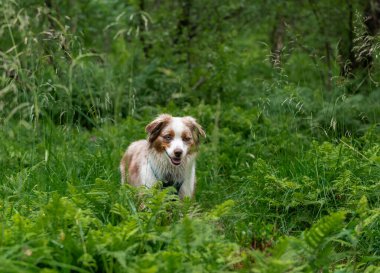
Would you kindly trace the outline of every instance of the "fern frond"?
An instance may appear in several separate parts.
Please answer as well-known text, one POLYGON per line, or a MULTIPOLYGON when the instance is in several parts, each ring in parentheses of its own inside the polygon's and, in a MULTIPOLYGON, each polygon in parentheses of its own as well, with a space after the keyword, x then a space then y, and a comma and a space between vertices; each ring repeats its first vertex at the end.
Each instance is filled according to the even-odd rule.
POLYGON ((337 212, 323 218, 313 225, 309 230, 304 233, 304 238, 306 242, 311 249, 313 251, 319 248, 324 245, 326 238, 336 233, 340 232, 344 225, 345 215, 346 217, 346 212, 340 211, 342 212, 337 212))
POLYGON ((370 265, 369 268, 368 266, 364 272, 365 273, 380 273, 380 267, 374 266, 375 265, 370 265))
POLYGON ((233 200, 227 200, 221 204, 217 205, 216 207, 206 214, 206 219, 214 220, 218 220, 221 217, 230 213, 235 204, 233 200))

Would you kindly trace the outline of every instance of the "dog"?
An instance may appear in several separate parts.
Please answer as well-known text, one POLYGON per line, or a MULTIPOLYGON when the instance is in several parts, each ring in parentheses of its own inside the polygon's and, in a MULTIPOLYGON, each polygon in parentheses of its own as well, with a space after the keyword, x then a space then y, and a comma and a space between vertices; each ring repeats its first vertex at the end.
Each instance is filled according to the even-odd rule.
POLYGON ((185 197, 194 197, 196 183, 195 162, 200 142, 200 137, 206 137, 205 132, 193 117, 188 116, 184 117, 174 117, 168 114, 161 114, 146 126, 145 130, 148 135, 148 139, 136 141, 130 144, 123 156, 120 163, 121 183, 124 184, 127 178, 128 183, 134 186, 145 186, 148 188, 152 187, 157 181, 161 181, 164 187, 174 186, 181 200, 185 197))

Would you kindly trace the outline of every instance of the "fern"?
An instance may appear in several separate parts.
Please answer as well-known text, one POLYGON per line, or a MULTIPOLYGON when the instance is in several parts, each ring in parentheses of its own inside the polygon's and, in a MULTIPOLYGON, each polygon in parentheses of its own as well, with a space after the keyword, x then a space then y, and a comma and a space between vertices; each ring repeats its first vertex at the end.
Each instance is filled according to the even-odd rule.
POLYGON ((380 267, 371 265, 372 266, 370 266, 363 272, 366 273, 380 273, 380 267))
POLYGON ((233 200, 227 200, 221 204, 217 205, 216 207, 206 214, 206 219, 213 220, 217 220, 223 216, 224 216, 230 213, 235 204, 233 200))
POLYGON ((321 219, 299 237, 285 236, 279 240, 273 249, 269 250, 270 257, 264 257, 261 252, 255 251, 253 254, 256 264, 255 272, 321 272, 324 270, 329 270, 335 262, 339 260, 341 256, 335 254, 335 245, 329 243, 339 237, 345 224, 346 212, 341 211, 332 214, 321 219))
POLYGON ((344 225, 344 221, 346 216, 346 212, 340 211, 342 212, 337 212, 325 217, 320 220, 309 230, 304 233, 304 238, 309 247, 310 247, 311 251, 315 251, 319 249, 324 246, 326 242, 328 237, 341 231, 341 230, 344 225))

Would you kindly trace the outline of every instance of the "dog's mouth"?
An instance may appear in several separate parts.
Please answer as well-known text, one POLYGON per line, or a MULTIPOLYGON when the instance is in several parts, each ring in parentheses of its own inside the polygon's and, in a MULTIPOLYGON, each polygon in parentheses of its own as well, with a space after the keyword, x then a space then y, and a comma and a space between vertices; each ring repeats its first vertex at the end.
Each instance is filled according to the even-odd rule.
POLYGON ((170 158, 172 164, 177 166, 181 164, 181 158, 179 157, 170 157, 170 158))
POLYGON ((177 166, 181 164, 181 157, 175 157, 177 156, 171 157, 167 151, 166 150, 165 148, 165 152, 168 157, 173 165, 177 166))

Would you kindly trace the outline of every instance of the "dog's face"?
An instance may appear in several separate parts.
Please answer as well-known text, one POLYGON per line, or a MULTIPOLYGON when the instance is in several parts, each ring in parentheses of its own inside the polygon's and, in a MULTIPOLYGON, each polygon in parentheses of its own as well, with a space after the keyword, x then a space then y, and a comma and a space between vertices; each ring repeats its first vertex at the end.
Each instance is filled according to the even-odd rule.
POLYGON ((171 164, 178 166, 180 165, 185 157, 197 151, 200 136, 205 137, 205 133, 201 127, 196 121, 195 119, 189 116, 185 117, 173 117, 167 114, 162 114, 145 127, 149 137, 150 147, 156 150, 156 152, 166 155, 171 164))

